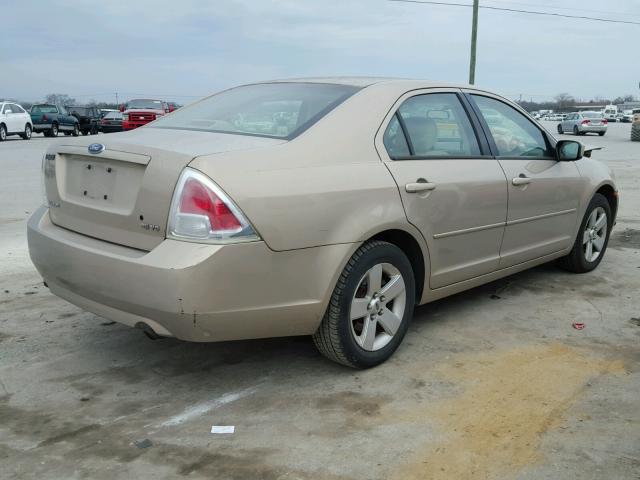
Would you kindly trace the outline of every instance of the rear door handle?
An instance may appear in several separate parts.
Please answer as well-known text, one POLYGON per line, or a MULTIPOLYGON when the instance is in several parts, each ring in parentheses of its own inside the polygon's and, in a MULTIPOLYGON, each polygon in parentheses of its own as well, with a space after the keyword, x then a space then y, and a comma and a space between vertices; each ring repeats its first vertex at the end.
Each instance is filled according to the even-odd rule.
POLYGON ((405 185, 406 192, 410 193, 414 193, 433 190, 436 188, 436 184, 425 181, 423 179, 419 179, 424 181, 419 181, 415 183, 409 183, 405 185))
POLYGON ((532 179, 525 176, 520 176, 512 179, 512 184, 516 186, 526 185, 530 183, 532 179))

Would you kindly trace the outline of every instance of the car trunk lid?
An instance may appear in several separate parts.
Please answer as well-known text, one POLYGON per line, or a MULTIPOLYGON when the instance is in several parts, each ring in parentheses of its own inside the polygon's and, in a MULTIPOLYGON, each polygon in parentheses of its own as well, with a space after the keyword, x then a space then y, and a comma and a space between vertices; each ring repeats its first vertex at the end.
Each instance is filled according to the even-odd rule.
POLYGON ((71 142, 55 147, 47 153, 44 162, 45 186, 51 219, 54 224, 82 234, 110 242, 143 250, 151 250, 165 238, 169 209, 175 185, 182 170, 196 156, 274 145, 283 141, 257 137, 211 133, 145 128, 121 134, 111 134, 100 153, 90 154, 87 141, 71 142))

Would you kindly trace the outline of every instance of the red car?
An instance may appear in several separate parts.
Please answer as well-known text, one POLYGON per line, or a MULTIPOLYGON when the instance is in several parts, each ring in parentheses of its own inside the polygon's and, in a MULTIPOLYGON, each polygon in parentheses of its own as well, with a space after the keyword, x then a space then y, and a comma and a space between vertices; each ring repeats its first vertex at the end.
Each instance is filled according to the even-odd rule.
POLYGON ((122 129, 126 131, 134 129, 153 121, 158 117, 170 112, 174 110, 173 104, 168 103, 160 100, 148 99, 135 99, 120 107, 123 116, 122 121, 122 129))

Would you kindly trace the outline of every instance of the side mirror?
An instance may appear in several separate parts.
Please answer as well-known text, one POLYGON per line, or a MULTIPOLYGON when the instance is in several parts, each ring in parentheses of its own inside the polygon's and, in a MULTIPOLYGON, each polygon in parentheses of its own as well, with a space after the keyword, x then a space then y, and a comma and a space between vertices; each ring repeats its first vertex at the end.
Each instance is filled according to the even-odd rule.
POLYGON ((585 153, 585 149, 584 145, 579 142, 571 140, 559 140, 556 145, 557 159, 560 161, 575 161, 581 159, 585 153))

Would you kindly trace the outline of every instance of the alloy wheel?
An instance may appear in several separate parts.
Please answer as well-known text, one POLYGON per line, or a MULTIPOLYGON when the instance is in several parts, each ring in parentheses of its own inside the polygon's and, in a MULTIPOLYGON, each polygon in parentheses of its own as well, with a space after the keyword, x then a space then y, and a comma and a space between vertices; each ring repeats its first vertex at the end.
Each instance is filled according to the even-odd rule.
POLYGON ((351 331, 357 344, 366 351, 376 351, 382 349, 391 341, 401 325, 406 305, 406 291, 405 282, 399 270, 390 263, 382 263, 375 265, 365 273, 359 283, 351 303, 350 312, 350 319, 351 331))
POLYGON ((593 210, 588 219, 583 234, 583 250, 586 262, 594 262, 600 255, 603 250, 605 244, 607 232, 607 215, 605 211, 602 207, 598 207, 593 210))

